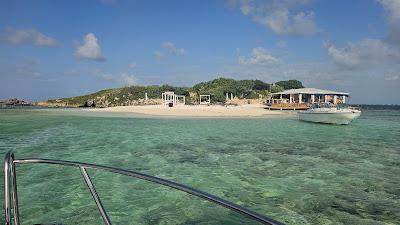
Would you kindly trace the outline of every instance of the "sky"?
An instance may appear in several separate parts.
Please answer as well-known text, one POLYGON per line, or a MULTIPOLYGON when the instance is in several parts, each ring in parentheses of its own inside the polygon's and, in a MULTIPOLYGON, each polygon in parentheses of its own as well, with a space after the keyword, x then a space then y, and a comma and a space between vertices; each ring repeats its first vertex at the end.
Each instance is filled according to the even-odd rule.
POLYGON ((305 86, 351 93, 351 102, 359 104, 400 104, 400 0, 249 0, 170 0, 166 1, 142 0, 72 0, 64 1, 42 0, 38 1, 0 0, 0 99, 17 98, 34 101, 81 95, 104 89, 133 85, 158 85, 165 84, 186 86, 220 77, 239 79, 259 79, 269 83, 282 80, 295 79, 302 81, 305 86))

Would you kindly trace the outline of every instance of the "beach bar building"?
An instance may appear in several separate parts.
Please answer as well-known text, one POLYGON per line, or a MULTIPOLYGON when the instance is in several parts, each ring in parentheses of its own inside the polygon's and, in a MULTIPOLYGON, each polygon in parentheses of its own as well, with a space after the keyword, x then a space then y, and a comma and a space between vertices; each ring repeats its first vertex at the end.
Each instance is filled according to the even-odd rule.
POLYGON ((287 109, 291 110, 302 109, 308 109, 312 104, 323 103, 330 103, 335 105, 340 104, 346 103, 346 98, 350 97, 348 93, 312 88, 302 88, 298 89, 292 89, 270 94, 266 102, 269 109, 278 109, 282 110, 287 109))

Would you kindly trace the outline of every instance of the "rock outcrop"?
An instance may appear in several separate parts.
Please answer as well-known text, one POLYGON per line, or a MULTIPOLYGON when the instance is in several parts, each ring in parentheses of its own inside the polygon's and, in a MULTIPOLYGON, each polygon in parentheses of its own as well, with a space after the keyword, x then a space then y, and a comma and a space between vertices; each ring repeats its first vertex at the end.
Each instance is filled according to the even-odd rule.
POLYGON ((31 106, 32 104, 32 103, 22 100, 15 98, 11 98, 13 99, 1 100, 0 101, 0 105, 11 106, 31 106))
POLYGON ((60 100, 56 99, 58 100, 48 101, 36 102, 35 104, 36 106, 52 108, 74 108, 79 107, 79 105, 73 104, 71 104, 67 102, 60 100))
POLYGON ((90 100, 86 100, 84 104, 81 106, 79 107, 96 107, 96 104, 94 99, 88 99, 90 100))

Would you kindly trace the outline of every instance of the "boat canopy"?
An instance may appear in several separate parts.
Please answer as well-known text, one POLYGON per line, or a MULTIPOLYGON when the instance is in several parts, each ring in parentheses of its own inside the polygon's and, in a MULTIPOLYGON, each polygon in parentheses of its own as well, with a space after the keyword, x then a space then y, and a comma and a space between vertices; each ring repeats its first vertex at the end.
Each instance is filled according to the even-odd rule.
POLYGON ((279 95, 300 94, 309 94, 332 95, 347 96, 351 95, 349 93, 332 91, 313 88, 301 88, 299 89, 293 89, 282 91, 283 92, 272 93, 269 95, 279 95))

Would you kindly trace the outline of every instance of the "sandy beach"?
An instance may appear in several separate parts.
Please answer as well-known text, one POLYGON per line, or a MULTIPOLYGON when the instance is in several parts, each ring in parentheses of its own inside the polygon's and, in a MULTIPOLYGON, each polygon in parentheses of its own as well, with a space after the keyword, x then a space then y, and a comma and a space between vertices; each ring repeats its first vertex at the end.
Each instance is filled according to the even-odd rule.
POLYGON ((287 115, 287 112, 275 111, 266 110, 262 104, 248 104, 246 105, 237 106, 203 105, 178 105, 173 107, 169 107, 161 105, 130 106, 121 106, 104 108, 84 109, 84 110, 100 112, 111 112, 132 113, 136 113, 155 116, 173 116, 196 117, 258 117, 270 115, 287 115))

